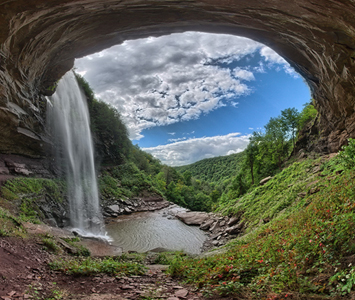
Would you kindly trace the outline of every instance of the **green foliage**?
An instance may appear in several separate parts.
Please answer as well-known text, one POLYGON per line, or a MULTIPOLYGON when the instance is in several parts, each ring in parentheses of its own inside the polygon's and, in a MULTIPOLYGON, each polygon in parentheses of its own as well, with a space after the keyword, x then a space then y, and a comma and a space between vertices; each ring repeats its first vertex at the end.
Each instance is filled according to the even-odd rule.
POLYGON ((155 175, 159 173, 163 167, 159 160, 155 158, 150 154, 141 150, 138 145, 136 145, 132 147, 131 146, 129 158, 140 170, 145 172, 146 173, 151 175, 155 175))
POLYGON ((317 161, 307 160, 301 163, 295 163, 276 175, 269 181, 265 185, 256 187, 248 193, 239 198, 237 197, 233 198, 234 194, 230 191, 227 198, 223 198, 218 209, 225 214, 233 214, 237 215, 243 212, 243 219, 252 225, 256 225, 260 219, 272 219, 285 209, 289 211, 297 210, 305 204, 305 198, 296 200, 301 192, 307 192, 312 188, 317 186, 315 175, 308 171, 313 169, 314 164, 321 164, 321 158, 317 161))
POLYGON ((263 217, 271 217, 270 222, 262 225, 242 237, 231 242, 224 253, 197 259, 185 257, 176 260, 171 264, 170 273, 196 285, 200 288, 215 290, 223 294, 248 296, 252 294, 255 299, 267 299, 273 295, 279 299, 291 294, 303 299, 310 299, 316 294, 333 299, 340 295, 349 293, 354 290, 354 266, 341 264, 345 258, 352 258, 355 253, 355 247, 353 237, 353 228, 355 224, 355 194, 354 183, 355 173, 351 170, 345 170, 342 174, 335 175, 336 164, 317 159, 313 162, 309 160, 301 163, 296 163, 283 171, 265 185, 254 190, 235 203, 233 209, 238 211, 242 205, 246 211, 243 216, 245 221, 255 224, 263 217), (313 172, 321 166, 323 170, 320 177, 313 172), (302 198, 297 194, 301 191, 306 192, 302 198), (316 188, 316 192, 310 192, 311 188, 316 188))
POLYGON ((296 108, 289 108, 282 111, 280 116, 271 118, 265 126, 264 132, 253 132, 248 145, 243 154, 243 158, 239 164, 238 173, 221 188, 223 192, 220 201, 220 205, 228 204, 230 201, 234 202, 238 198, 242 196, 249 190, 255 188, 257 183, 263 178, 274 175, 282 170, 282 167, 292 151, 295 144, 295 139, 299 125, 300 115, 296 108))
POLYGON ((86 276, 98 274, 103 273, 111 275, 129 276, 130 275, 141 275, 145 273, 146 269, 143 265, 136 262, 124 261, 118 261, 111 257, 102 259, 94 258, 62 260, 57 260, 50 263, 49 265, 51 269, 61 271, 69 275, 86 275, 86 276))
POLYGON ((282 111, 281 112, 281 119, 282 125, 284 128, 284 130, 289 137, 292 141, 292 148, 294 147, 295 143, 295 139, 297 131, 298 127, 299 129, 300 114, 296 108, 289 108, 282 111))
POLYGON ((225 156, 204 159, 189 165, 184 166, 176 167, 175 168, 179 173, 190 172, 192 177, 201 181, 214 182, 217 184, 221 183, 225 180, 237 174, 239 170, 244 157, 244 153, 238 153, 225 156))
POLYGON ((130 162, 130 163, 123 164, 112 168, 107 168, 102 174, 99 178, 99 186, 102 198, 105 201, 113 198, 118 199, 123 198, 137 196, 141 194, 146 191, 160 195, 162 194, 160 190, 155 187, 155 183, 151 176, 142 171, 138 169, 134 163, 130 162))
POLYGON ((338 157, 338 162, 348 169, 354 169, 355 165, 355 139, 349 138, 348 141, 348 145, 342 147, 342 151, 339 152, 338 157))
POLYGON ((42 240, 42 242, 47 250, 51 251, 55 253, 57 253, 60 249, 60 248, 55 241, 56 240, 54 240, 50 237, 44 237, 42 240))
POLYGON ((183 257, 186 257, 186 255, 184 252, 180 251, 173 251, 171 252, 170 251, 166 252, 159 253, 159 255, 155 258, 154 263, 156 264, 160 264, 167 265, 174 264, 178 259, 180 262, 183 257))
POLYGON ((299 118, 299 122, 298 126, 299 130, 303 129, 309 122, 315 119, 318 113, 311 101, 310 103, 305 104, 303 109, 301 113, 299 118))
POLYGON ((21 220, 35 223, 39 223, 44 216, 37 204, 38 201, 44 198, 48 198, 51 200, 61 203, 64 201, 64 192, 66 188, 66 184, 60 180, 55 180, 36 178, 25 178, 19 177, 7 181, 1 188, 0 192, 3 199, 10 202, 17 202, 19 209, 19 213, 21 220))
POLYGON ((351 268, 346 270, 342 270, 338 272, 329 279, 329 284, 331 285, 335 285, 333 291, 335 291, 341 294, 341 295, 345 295, 350 293, 352 289, 355 284, 355 268, 353 267, 351 268))
POLYGON ((16 217, 11 214, 6 210, 0 207, 0 237, 17 236, 24 236, 25 232, 26 232, 22 225, 22 223, 20 219, 16 217))
POLYGON ((74 238, 63 238, 63 240, 73 247, 76 248, 77 251, 74 253, 70 253, 75 256, 80 256, 87 257, 91 256, 91 254, 89 250, 84 246, 77 243, 80 242, 80 238, 76 237, 74 238))
POLYGON ((7 200, 19 200, 22 196, 31 194, 38 195, 42 195, 46 193, 51 195, 52 199, 60 203, 64 202, 63 201, 63 189, 65 189, 65 184, 63 181, 37 178, 18 177, 7 181, 1 188, 1 196, 7 200))

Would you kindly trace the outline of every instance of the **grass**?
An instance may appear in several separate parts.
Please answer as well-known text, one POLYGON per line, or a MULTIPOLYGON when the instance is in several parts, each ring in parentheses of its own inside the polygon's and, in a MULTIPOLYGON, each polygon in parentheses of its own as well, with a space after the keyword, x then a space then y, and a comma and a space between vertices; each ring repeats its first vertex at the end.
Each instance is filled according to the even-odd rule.
POLYGON ((229 244, 225 253, 197 259, 180 256, 170 260, 170 273, 209 292, 216 292, 223 295, 238 295, 247 299, 279 299, 291 296, 297 299, 315 297, 333 299, 338 296, 350 293, 355 282, 354 267, 350 264, 344 264, 344 261, 355 260, 355 242, 353 231, 355 224, 355 171, 345 170, 339 175, 339 164, 334 160, 325 163, 318 159, 294 164, 279 174, 265 186, 256 189, 226 209, 233 212, 244 211, 244 219, 250 224, 254 224, 261 218, 270 217, 271 221, 252 230, 246 236, 234 240, 229 244), (321 176, 314 177, 313 171, 317 165, 323 170, 321 176), (308 191, 315 185, 320 191, 312 194, 308 191), (302 199, 298 195, 302 190, 308 193, 302 199), (316 178, 318 183, 309 186, 316 178))
POLYGON ((320 158, 315 160, 309 159, 302 162, 296 162, 275 176, 263 186, 258 186, 251 191, 240 198, 225 202, 220 204, 217 210, 227 215, 238 215, 243 214, 243 219, 251 228, 257 225, 261 219, 271 220, 280 214, 290 213, 298 210, 307 204, 307 197, 299 194, 304 192, 308 195, 311 189, 319 185, 319 175, 312 172, 322 165, 324 159, 320 158))
POLYGON ((145 273, 146 269, 143 264, 133 261, 124 261, 121 259, 116 259, 111 257, 102 259, 89 257, 91 258, 80 258, 63 260, 57 260, 50 263, 49 266, 54 270, 58 270, 63 272, 69 275, 94 275, 98 274, 103 273, 110 275, 118 276, 141 275, 145 273))
POLYGON ((26 233, 26 231, 22 225, 21 220, 18 218, 14 216, 8 211, 0 207, 0 237, 16 236, 20 237, 24 237, 26 233))
POLYGON ((80 256, 89 257, 91 254, 89 250, 84 246, 76 243, 79 242, 80 242, 80 238, 76 237, 74 238, 63 238, 63 240, 73 247, 77 249, 78 250, 74 253, 71 253, 75 256, 80 256))
POLYGON ((66 186, 64 182, 60 180, 55 180, 36 178, 27 178, 22 177, 9 180, 2 186, 0 192, 3 204, 7 202, 13 208, 15 214, 17 214, 22 221, 36 223, 40 223, 40 220, 45 217, 39 207, 38 202, 41 200, 46 199, 46 201, 54 201, 59 203, 63 203, 66 186))
POLYGON ((44 237, 43 239, 42 237, 42 242, 45 247, 45 249, 55 253, 58 253, 60 249, 60 248, 55 241, 55 240, 50 237, 44 237))

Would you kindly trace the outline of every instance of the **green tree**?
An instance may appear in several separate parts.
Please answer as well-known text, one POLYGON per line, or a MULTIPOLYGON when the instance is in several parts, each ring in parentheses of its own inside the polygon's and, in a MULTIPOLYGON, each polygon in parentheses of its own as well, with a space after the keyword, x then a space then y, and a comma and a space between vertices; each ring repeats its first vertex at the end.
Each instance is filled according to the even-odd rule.
POLYGON ((312 120, 315 119, 318 113, 311 100, 310 102, 305 104, 303 109, 301 113, 300 112, 299 126, 299 130, 303 129, 306 124, 312 120))
POLYGON ((192 181, 192 173, 189 171, 185 171, 183 174, 184 182, 187 186, 191 186, 192 182, 191 179, 192 181))
POLYGON ((300 116, 300 114, 296 108, 289 108, 282 111, 281 112, 281 121, 287 134, 291 136, 292 142, 292 149, 294 149, 296 133, 299 126, 300 116))
POLYGON ((249 167, 251 176, 251 185, 254 185, 255 180, 254 177, 254 165, 256 158, 258 154, 258 144, 251 136, 250 141, 246 149, 245 150, 246 155, 245 160, 246 158, 246 163, 249 167))
POLYGON ((270 118, 269 122, 265 126, 265 130, 264 140, 263 144, 266 150, 265 153, 267 153, 272 162, 276 163, 280 170, 283 160, 287 154, 288 150, 288 146, 286 142, 286 134, 284 129, 283 122, 281 117, 277 117, 275 118, 270 118))

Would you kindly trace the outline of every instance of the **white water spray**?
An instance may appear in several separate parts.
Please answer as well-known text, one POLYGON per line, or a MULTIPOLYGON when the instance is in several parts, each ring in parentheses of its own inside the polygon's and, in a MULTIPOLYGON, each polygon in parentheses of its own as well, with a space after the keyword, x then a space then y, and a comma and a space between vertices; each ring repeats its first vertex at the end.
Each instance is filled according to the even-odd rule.
POLYGON ((68 72, 59 82, 56 92, 49 100, 51 104, 47 106, 49 125, 50 129, 55 141, 55 148, 57 156, 57 162, 59 166, 64 172, 67 178, 68 196, 70 208, 70 219, 72 230, 78 231, 80 235, 89 236, 102 236, 104 225, 102 215, 100 211, 97 182, 94 161, 94 156, 92 138, 90 130, 89 115, 85 96, 80 89, 73 72, 68 72))

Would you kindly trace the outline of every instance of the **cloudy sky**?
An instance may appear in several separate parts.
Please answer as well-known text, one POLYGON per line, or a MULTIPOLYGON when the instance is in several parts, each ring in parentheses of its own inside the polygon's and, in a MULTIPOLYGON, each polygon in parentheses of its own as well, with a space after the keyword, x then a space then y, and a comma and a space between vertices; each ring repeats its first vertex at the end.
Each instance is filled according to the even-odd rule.
POLYGON ((310 99, 309 89, 298 75, 290 67, 286 61, 269 48, 252 40, 235 36, 193 32, 128 41, 98 53, 76 60, 76 71, 83 75, 90 84, 98 98, 118 108, 129 130, 130 138, 144 150, 152 154, 168 165, 182 165, 191 163, 204 158, 240 152, 247 146, 249 134, 262 128, 271 117, 279 115, 281 110, 290 107, 302 110, 302 105, 310 99))

